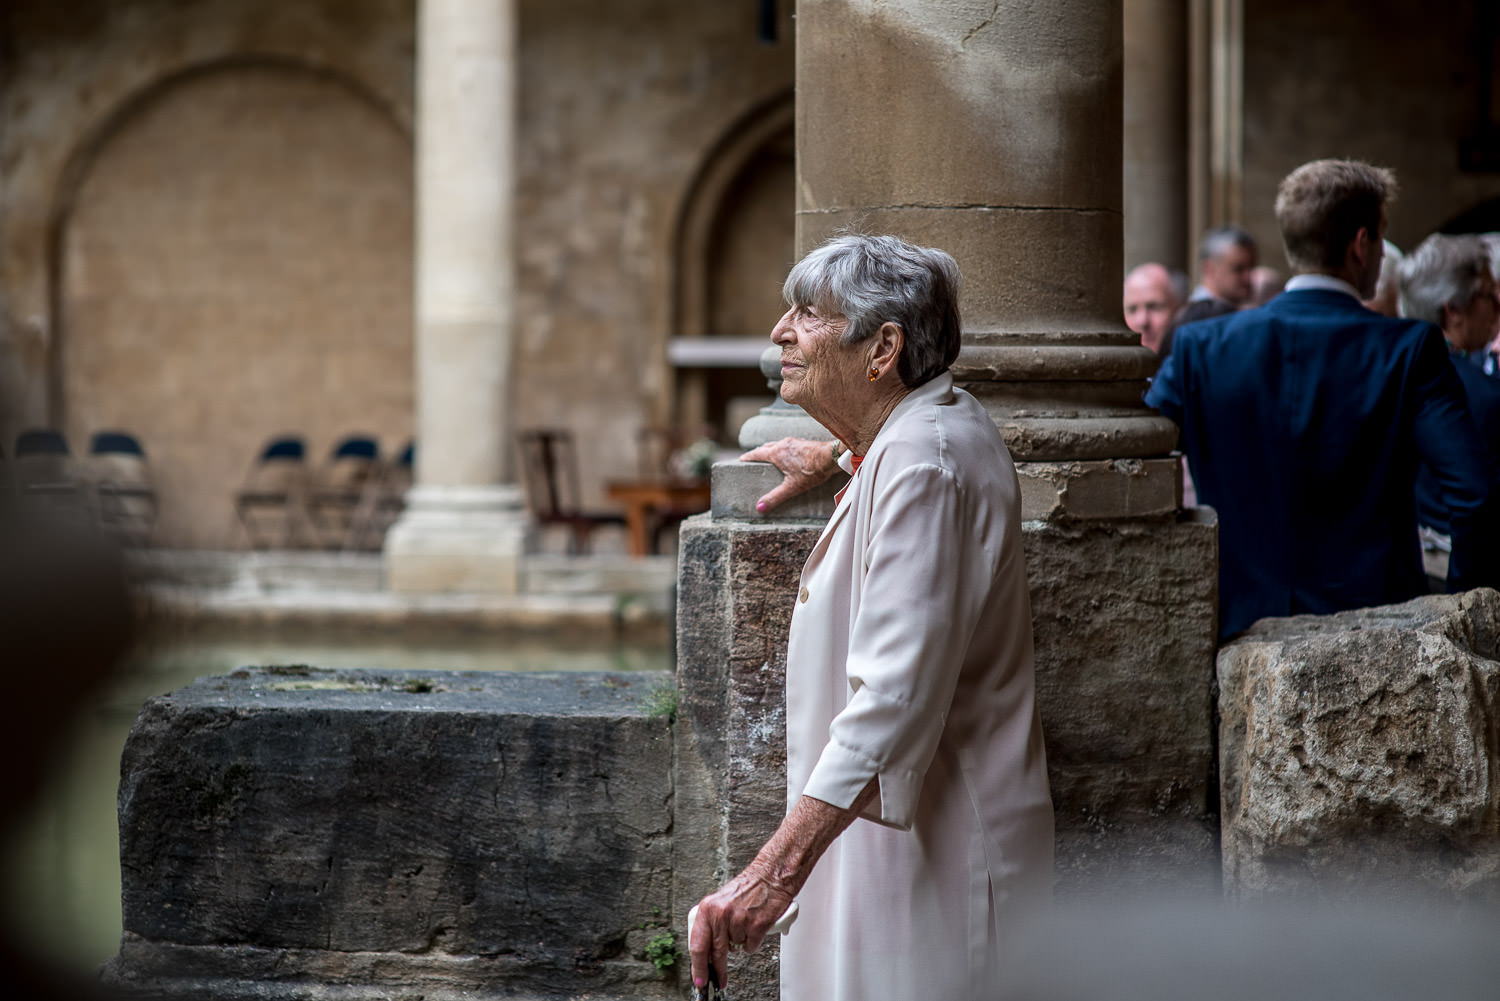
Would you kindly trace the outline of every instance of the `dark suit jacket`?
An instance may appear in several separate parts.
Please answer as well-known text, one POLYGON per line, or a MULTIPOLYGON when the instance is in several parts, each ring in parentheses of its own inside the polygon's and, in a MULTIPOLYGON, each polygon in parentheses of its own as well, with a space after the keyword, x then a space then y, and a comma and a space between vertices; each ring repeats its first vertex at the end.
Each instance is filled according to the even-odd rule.
MULTIPOLYGON (((1500 377, 1485 374, 1482 360, 1451 352, 1450 358, 1463 386, 1470 411, 1482 440, 1493 457, 1500 456, 1500 377)), ((1450 533, 1447 508, 1436 476, 1424 462, 1417 481, 1417 507, 1419 523, 1430 527, 1445 535, 1450 533)))
POLYGON ((1264 616, 1328 612, 1405 600, 1427 592, 1416 531, 1414 487, 1420 460, 1431 464, 1448 510, 1454 545, 1449 581, 1451 591, 1494 582, 1500 569, 1494 531, 1483 524, 1493 496, 1500 499, 1494 464, 1480 441, 1440 331, 1429 323, 1381 317, 1339 291, 1305 290, 1284 293, 1263 307, 1184 326, 1145 399, 1178 424, 1200 502, 1216 508, 1220 519, 1220 636, 1232 635, 1264 616))

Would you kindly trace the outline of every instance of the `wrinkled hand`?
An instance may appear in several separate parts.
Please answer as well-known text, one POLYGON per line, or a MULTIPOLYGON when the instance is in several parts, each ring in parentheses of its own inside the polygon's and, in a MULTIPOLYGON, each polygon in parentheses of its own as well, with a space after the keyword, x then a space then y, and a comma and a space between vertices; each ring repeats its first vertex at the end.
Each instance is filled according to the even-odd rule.
POLYGON ((722 989, 726 983, 727 957, 731 944, 753 953, 758 949, 770 929, 792 903, 792 894, 756 872, 751 866, 722 887, 699 902, 695 924, 688 931, 692 978, 696 988, 707 984, 710 963, 716 975, 716 989, 722 989))
POLYGON ((784 438, 758 447, 742 455, 739 461, 760 461, 772 463, 783 475, 783 481, 757 501, 757 511, 764 512, 799 494, 826 482, 839 467, 832 457, 830 442, 793 438, 784 438))

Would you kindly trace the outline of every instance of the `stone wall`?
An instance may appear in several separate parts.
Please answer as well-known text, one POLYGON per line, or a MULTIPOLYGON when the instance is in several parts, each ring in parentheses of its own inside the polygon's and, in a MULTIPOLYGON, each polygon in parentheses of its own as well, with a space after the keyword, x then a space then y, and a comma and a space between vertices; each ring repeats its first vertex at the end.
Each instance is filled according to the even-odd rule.
POLYGON ((66 433, 80 451, 94 430, 127 427, 144 441, 161 501, 156 541, 169 546, 225 547, 243 541, 231 514, 233 490, 268 437, 293 430, 307 434, 311 461, 320 463, 344 434, 371 433, 393 459, 413 434, 411 251, 412 222, 410 142, 393 120, 338 79, 289 65, 260 62, 203 70, 172 82, 131 113, 98 152, 76 193, 64 234, 56 329, 66 433))
POLYGON ((1244 4, 1243 221, 1260 243, 1262 262, 1284 269, 1286 265, 1272 211, 1276 185, 1299 164, 1322 157, 1352 157, 1395 168, 1402 191, 1390 215, 1388 237, 1405 250, 1478 201, 1500 197, 1500 173, 1467 173, 1459 169, 1459 142, 1476 131, 1479 79, 1476 3, 1438 8, 1392 0, 1357 5, 1295 0, 1250 0, 1244 4))

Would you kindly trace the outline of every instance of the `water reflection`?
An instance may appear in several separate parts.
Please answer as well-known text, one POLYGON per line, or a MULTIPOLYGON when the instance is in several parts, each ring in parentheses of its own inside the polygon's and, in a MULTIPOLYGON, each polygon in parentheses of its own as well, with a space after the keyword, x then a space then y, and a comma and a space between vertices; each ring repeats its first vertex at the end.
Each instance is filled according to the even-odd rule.
POLYGON ((48 769, 47 787, 28 817, 17 820, 4 857, 12 897, 5 901, 6 917, 16 936, 46 957, 77 970, 91 970, 117 952, 121 929, 116 796, 121 753, 131 724, 145 699, 178 689, 201 677, 227 673, 243 666, 305 664, 327 668, 383 668, 395 670, 490 671, 626 671, 667 669, 671 662, 666 640, 619 642, 597 637, 502 638, 477 634, 387 635, 323 630, 316 634, 190 632, 159 638, 136 655, 72 721, 48 769))

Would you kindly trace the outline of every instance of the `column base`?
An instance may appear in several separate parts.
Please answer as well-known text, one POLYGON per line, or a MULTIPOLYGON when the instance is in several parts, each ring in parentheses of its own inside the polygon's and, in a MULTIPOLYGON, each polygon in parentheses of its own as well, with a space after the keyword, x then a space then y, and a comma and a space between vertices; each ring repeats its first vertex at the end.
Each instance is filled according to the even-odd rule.
POLYGON ((521 588, 523 554, 526 550, 529 523, 520 489, 514 486, 456 487, 418 486, 408 494, 406 510, 387 535, 384 553, 387 589, 397 593, 466 593, 517 594, 521 588))
POLYGON ((1022 516, 1025 521, 1083 520, 1168 517, 1182 507, 1182 476, 1180 463, 1176 457, 1149 459, 1123 459, 1058 462, 1018 462, 1016 466, 1021 489, 1022 516))

